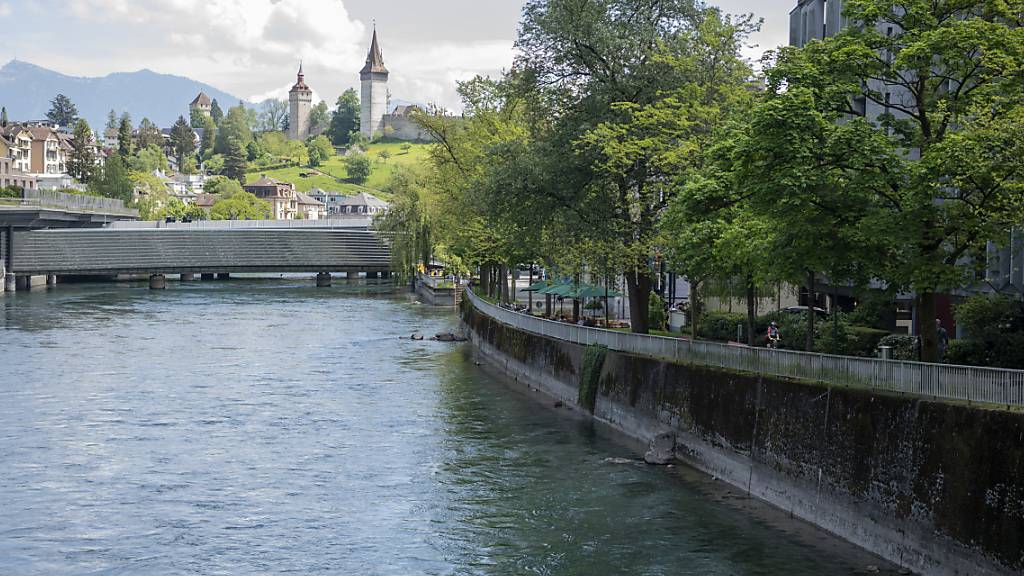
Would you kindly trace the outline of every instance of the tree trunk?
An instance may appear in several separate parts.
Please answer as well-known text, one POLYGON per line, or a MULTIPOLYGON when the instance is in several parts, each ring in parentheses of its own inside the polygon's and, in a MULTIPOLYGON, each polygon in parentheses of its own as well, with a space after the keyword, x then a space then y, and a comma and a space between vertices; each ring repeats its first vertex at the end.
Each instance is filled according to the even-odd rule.
POLYGON ((650 274, 645 265, 626 272, 627 289, 629 297, 631 331, 635 333, 645 334, 649 333, 649 301, 652 283, 650 274))
POLYGON ((691 283, 690 302, 690 313, 691 335, 692 340, 696 341, 698 336, 699 329, 698 325, 701 311, 701 302, 699 294, 699 290, 701 283, 700 279, 691 283))
MULTIPOLYGON (((532 314, 533 304, 533 292, 532 290, 528 292, 528 309, 532 314)), ((534 283, 534 264, 530 264, 529 280, 529 284, 531 287, 534 283)))
POLYGON ((807 330, 805 338, 805 350, 808 352, 814 352, 814 333, 816 314, 814 309, 815 300, 814 296, 815 292, 815 273, 812 271, 808 273, 808 292, 807 321, 807 330))
POLYGON ((489 297, 491 294, 490 282, 491 278, 490 266, 487 264, 482 264, 480 267, 480 285, 481 295, 489 297))
POLYGON ((500 292, 500 299, 502 303, 506 304, 510 303, 509 296, 508 267, 504 264, 500 264, 498 267, 498 280, 500 292))
POLYGON ((755 346, 755 338, 754 327, 756 318, 755 299, 756 297, 754 281, 752 276, 748 274, 746 281, 747 317, 747 344, 752 347, 755 346))
POLYGON ((939 361, 938 344, 938 332, 936 324, 937 310, 936 294, 930 290, 926 290, 919 293, 917 297, 918 307, 918 312, 917 316, 920 329, 921 343, 921 362, 935 363, 939 361))

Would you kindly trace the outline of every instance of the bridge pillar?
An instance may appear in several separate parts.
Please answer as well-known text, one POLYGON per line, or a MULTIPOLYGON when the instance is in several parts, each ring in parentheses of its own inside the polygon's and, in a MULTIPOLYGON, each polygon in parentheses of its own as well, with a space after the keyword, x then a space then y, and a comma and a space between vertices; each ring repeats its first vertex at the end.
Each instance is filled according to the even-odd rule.
POLYGON ((195 274, 187 273, 182 273, 184 274, 180 274, 180 281, 183 282, 188 282, 195 281, 195 274))
POLYGON ((166 288, 166 279, 164 275, 160 274, 154 274, 149 277, 149 288, 152 290, 162 290, 166 288))
POLYGON ((207 274, 203 273, 205 274, 201 274, 201 280, 204 281, 210 281, 214 280, 215 276, 214 274, 207 274))
POLYGON ((385 279, 390 279, 391 277, 391 272, 389 271, 385 271, 380 273, 380 278, 385 279))
POLYGON ((332 278, 331 274, 322 272, 317 274, 316 279, 316 285, 318 288, 327 287, 331 287, 332 278))
POLYGON ((366 279, 375 279, 379 278, 379 272, 366 272, 366 279))
POLYGON ((55 275, 47 275, 46 278, 46 282, 47 286, 53 286, 57 284, 57 276, 55 275))
POLYGON ((218 280, 226 280, 230 279, 230 274, 228 273, 218 273, 216 276, 218 280))
POLYGON ((17 284, 16 279, 16 275, 12 273, 6 273, 4 277, 4 287, 5 291, 10 292, 15 292, 17 284))
POLYGON ((30 291, 32 284, 31 280, 31 276, 27 275, 16 275, 15 280, 15 289, 18 291, 30 291))

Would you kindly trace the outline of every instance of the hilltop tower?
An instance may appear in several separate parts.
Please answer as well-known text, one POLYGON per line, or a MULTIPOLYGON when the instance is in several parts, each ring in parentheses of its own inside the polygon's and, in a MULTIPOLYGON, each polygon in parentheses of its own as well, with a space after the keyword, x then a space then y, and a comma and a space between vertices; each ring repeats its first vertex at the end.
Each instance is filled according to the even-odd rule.
POLYGON ((211 115, 212 105, 212 101, 202 90, 190 104, 190 111, 197 110, 209 117, 211 115))
POLYGON ((384 64, 377 37, 376 28, 374 27, 373 37, 364 68, 360 71, 361 85, 361 133, 369 139, 371 139, 382 130, 383 117, 387 113, 388 99, 388 90, 387 85, 389 73, 384 64))
POLYGON ((310 117, 312 105, 312 91, 305 83, 302 63, 300 62, 296 83, 291 89, 289 93, 289 139, 294 140, 305 140, 309 137, 310 125, 310 117))

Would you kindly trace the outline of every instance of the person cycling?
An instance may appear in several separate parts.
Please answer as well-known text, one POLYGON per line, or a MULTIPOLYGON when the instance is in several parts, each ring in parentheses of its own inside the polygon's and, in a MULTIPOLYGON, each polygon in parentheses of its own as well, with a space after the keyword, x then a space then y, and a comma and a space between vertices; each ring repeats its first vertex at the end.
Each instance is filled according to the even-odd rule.
POLYGON ((781 334, 777 325, 774 321, 769 324, 767 335, 767 348, 777 349, 781 338, 781 334))

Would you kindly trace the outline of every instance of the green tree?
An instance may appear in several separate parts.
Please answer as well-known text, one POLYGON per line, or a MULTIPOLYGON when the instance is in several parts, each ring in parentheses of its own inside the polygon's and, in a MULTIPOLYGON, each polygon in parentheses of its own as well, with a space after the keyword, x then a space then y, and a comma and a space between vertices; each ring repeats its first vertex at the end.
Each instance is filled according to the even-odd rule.
POLYGON ((223 175, 235 180, 245 185, 245 175, 247 168, 246 151, 240 140, 233 140, 230 144, 224 160, 223 175))
POLYGON ((324 134, 308 139, 307 145, 309 160, 308 165, 311 167, 317 167, 331 158, 334 150, 330 141, 324 134))
POLYGON ((311 109, 309 120, 309 126, 310 134, 319 135, 328 131, 330 127, 331 119, 331 115, 326 101, 321 101, 311 109))
POLYGON ((215 148, 215 153, 228 155, 230 145, 235 141, 239 142, 244 151, 248 145, 253 139, 251 118, 244 106, 239 105, 229 109, 227 114, 218 125, 218 131, 215 148))
POLYGON ((204 164, 208 173, 211 174, 219 175, 223 174, 223 170, 225 165, 225 155, 214 154, 205 160, 204 164))
POLYGON ((158 127, 147 118, 143 118, 139 125, 137 137, 137 145, 139 149, 144 149, 151 146, 162 149, 163 145, 163 137, 158 127))
POLYGON ((209 116, 205 116, 202 120, 202 136, 199 151, 200 157, 205 160, 210 158, 214 153, 217 132, 217 128, 213 120, 209 116))
POLYGON ((9 123, 6 107, 2 107, 0 110, 0 127, 6 128, 9 123))
POLYGON ((150 146, 141 149, 133 156, 127 159, 126 165, 131 171, 136 172, 152 173, 155 171, 167 172, 168 168, 168 161, 166 156, 162 150, 155 146, 150 146))
POLYGON ((117 115, 115 111, 111 109, 108 114, 107 120, 105 126, 105 130, 117 130, 119 126, 119 120, 117 115))
POLYGON ((133 128, 129 117, 126 115, 120 119, 118 131, 118 152, 122 158, 129 158, 133 155, 135 146, 133 134, 133 128))
POLYGON ((243 191, 242 185, 238 181, 222 176, 214 176, 205 185, 204 190, 210 194, 216 195, 221 199, 229 198, 235 194, 243 191))
POLYGON ((215 202, 211 209, 210 215, 212 220, 263 220, 271 218, 272 206, 267 202, 258 198, 251 193, 242 191, 234 194, 227 198, 221 199, 215 202))
POLYGON ((127 203, 131 202, 133 193, 133 184, 128 170, 122 157, 116 152, 106 159, 106 161, 99 177, 92 180, 89 187, 93 192, 101 196, 118 199, 127 203))
POLYGON ((259 130, 262 132, 270 132, 283 130, 284 119, 288 113, 288 103, 282 100, 274 99, 270 99, 262 103, 259 119, 259 130))
POLYGON ((652 281, 651 263, 655 222, 665 202, 661 171, 641 158, 627 169, 592 146, 578 147, 588 127, 628 123, 628 106, 648 106, 679 83, 679 74, 668 59, 687 54, 697 24, 704 15, 690 0, 661 1, 655 11, 647 0, 532 0, 526 3, 517 46, 520 54, 517 64, 522 81, 544 108, 540 113, 554 121, 542 144, 544 152, 538 155, 549 168, 547 187, 563 207, 549 216, 560 219, 558 237, 591 241, 617 253, 611 259, 622 262, 627 285, 633 331, 647 332, 648 307, 652 281))
POLYGON ((215 125, 219 127, 222 120, 224 116, 224 114, 217 100, 213 98, 211 105, 211 119, 214 121, 215 125))
POLYGON ((70 127, 76 124, 78 117, 78 112, 76 107, 72 101, 66 96, 62 94, 58 94, 51 102, 51 107, 46 116, 49 121, 61 127, 70 127))
POLYGON ((92 181, 97 170, 97 163, 93 133, 88 123, 83 119, 79 119, 75 126, 71 143, 72 148, 68 156, 67 165, 68 173, 78 181, 84 184, 88 184, 92 181))
POLYGON ((391 156, 390 152, 388 150, 384 149, 379 152, 378 151, 378 156, 383 163, 386 163, 387 161, 391 156))
POLYGON ((203 127, 203 120, 209 116, 201 110, 197 108, 190 108, 190 116, 189 125, 193 128, 199 128, 203 127))
POLYGON ((352 182, 359 184, 365 183, 371 174, 372 168, 371 162, 365 154, 357 153, 347 155, 344 161, 348 178, 352 182))
POLYGON ((335 145, 343 146, 349 144, 351 134, 360 130, 360 103, 358 93, 350 87, 338 97, 336 107, 331 116, 328 136, 335 145))
POLYGON ((176 160, 180 171, 184 170, 187 159, 192 157, 196 153, 195 133, 183 116, 179 116, 179 118, 172 128, 170 136, 170 143, 175 155, 176 160))
POLYGON ((1024 65, 1024 28, 1020 28, 1020 3, 977 0, 902 3, 897 7, 884 0, 854 0, 845 4, 845 18, 861 24, 799 49, 782 49, 776 66, 769 70, 767 105, 754 122, 748 158, 754 182, 761 184, 760 196, 783 197, 793 212, 829 213, 858 239, 884 239, 887 257, 866 259, 863 265, 890 286, 915 292, 922 339, 922 359, 937 360, 936 294, 961 285, 971 266, 984 261, 986 242, 1001 240, 1022 215, 1024 160, 1024 85, 1019 78, 1024 65), (863 115, 875 107, 883 112, 877 118, 863 115), (837 208, 828 207, 835 195, 841 200, 837 208))

